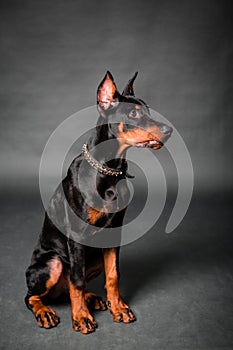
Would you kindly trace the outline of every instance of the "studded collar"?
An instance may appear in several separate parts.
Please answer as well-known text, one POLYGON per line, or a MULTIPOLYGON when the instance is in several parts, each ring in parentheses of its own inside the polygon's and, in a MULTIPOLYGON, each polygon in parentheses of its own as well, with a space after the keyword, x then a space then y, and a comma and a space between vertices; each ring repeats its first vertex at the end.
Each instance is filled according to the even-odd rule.
POLYGON ((120 169, 121 170, 111 168, 106 166, 102 164, 93 157, 92 156, 89 151, 88 148, 87 144, 84 144, 82 148, 82 152, 83 156, 88 163, 96 170, 100 173, 105 175, 118 177, 122 177, 134 178, 134 176, 128 174, 127 171, 127 163, 125 160, 124 164, 124 168, 120 169))

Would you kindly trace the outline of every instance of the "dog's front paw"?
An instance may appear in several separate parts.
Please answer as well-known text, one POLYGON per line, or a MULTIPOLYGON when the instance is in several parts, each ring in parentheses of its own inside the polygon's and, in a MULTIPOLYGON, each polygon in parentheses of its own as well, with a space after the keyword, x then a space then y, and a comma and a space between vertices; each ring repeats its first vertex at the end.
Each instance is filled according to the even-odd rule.
POLYGON ((122 301, 116 304, 117 303, 112 303, 109 301, 108 300, 107 304, 110 311, 112 315, 113 321, 116 322, 130 323, 136 321, 136 318, 131 309, 122 301))
POLYGON ((38 310, 35 316, 39 327, 42 327, 48 329, 54 327, 56 327, 59 323, 60 322, 59 318, 56 314, 54 310, 49 307, 45 306, 44 307, 38 310))
POLYGON ((93 317, 88 313, 81 313, 75 317, 72 318, 72 325, 74 330, 82 333, 83 334, 88 334, 94 332, 97 327, 97 324, 93 317))

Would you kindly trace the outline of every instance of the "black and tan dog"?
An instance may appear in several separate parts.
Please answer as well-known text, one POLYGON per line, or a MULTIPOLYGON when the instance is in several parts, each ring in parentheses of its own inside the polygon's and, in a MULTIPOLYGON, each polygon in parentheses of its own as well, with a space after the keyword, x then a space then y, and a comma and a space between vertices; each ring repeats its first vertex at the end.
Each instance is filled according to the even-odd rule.
MULTIPOLYGON (((66 212, 60 209, 64 207, 64 199, 60 193, 64 193, 67 203, 74 213, 92 228, 97 236, 103 227, 121 227, 126 209, 129 192, 125 181, 120 181, 128 176, 125 157, 126 151, 130 146, 151 148, 158 151, 171 134, 172 128, 156 121, 150 116, 149 108, 142 100, 135 97, 133 86, 137 73, 128 83, 122 94, 118 92, 111 73, 107 72, 97 90, 97 102, 99 114, 99 118, 93 135, 83 149, 82 154, 75 158, 68 170, 67 175, 55 192, 50 205, 49 212, 46 212, 42 232, 39 237, 38 243, 33 253, 31 263, 26 272, 28 292, 25 298, 26 305, 34 314, 39 326, 46 328, 54 327, 59 323, 59 319, 54 310, 45 304, 46 299, 57 297, 66 290, 69 291, 72 309, 72 324, 74 330, 86 334, 95 331, 97 325, 91 313, 93 309, 104 310, 108 307, 114 321, 128 323, 135 321, 135 316, 128 306, 121 298, 118 287, 119 279, 119 248, 97 248, 88 246, 76 241, 68 232, 64 233, 67 227, 72 226, 66 212), (107 304, 95 294, 86 291, 86 284, 93 278, 99 275, 104 268, 107 296, 107 304), (99 197, 105 201, 105 206, 101 208, 101 201, 96 202, 95 195, 91 189, 92 182, 97 190, 99 197), (58 216, 65 223, 63 231, 54 224, 53 216, 58 216), (116 203, 122 209, 117 211, 107 209, 112 207, 112 203, 116 203), (111 140, 111 147, 101 147, 101 143, 111 140), (81 191, 78 179, 83 179, 81 191), (82 187, 86 187, 85 192, 82 187)), ((78 229, 84 235, 82 224, 78 229)), ((112 246, 116 247, 115 242, 112 246)))

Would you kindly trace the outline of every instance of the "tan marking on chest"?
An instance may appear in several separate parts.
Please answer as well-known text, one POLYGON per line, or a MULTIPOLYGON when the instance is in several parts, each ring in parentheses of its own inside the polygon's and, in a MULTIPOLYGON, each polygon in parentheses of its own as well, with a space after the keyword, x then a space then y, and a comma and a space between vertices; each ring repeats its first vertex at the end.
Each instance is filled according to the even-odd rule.
POLYGON ((99 219, 105 215, 106 214, 105 211, 94 209, 96 208, 89 208, 88 211, 88 220, 90 224, 95 224, 97 221, 99 219))

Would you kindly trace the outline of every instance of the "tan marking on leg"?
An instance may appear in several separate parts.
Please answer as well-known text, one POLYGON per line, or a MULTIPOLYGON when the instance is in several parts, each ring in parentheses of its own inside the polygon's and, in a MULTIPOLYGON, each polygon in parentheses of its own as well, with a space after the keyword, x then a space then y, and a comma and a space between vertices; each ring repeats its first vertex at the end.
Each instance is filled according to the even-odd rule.
POLYGON ((114 248, 107 248, 103 250, 104 260, 105 274, 106 278, 107 302, 109 306, 109 309, 115 322, 120 322, 129 323, 135 321, 136 318, 128 306, 124 302, 120 296, 118 284, 117 263, 117 250, 114 248))
POLYGON ((61 261, 57 258, 53 258, 55 259, 50 260, 48 264, 50 269, 50 277, 46 283, 46 289, 49 291, 58 281, 61 275, 63 267, 61 261))
POLYGON ((79 331, 84 334, 88 334, 95 331, 95 329, 97 326, 96 322, 90 313, 87 306, 85 299, 85 292, 82 290, 78 290, 72 282, 70 282, 70 295, 72 310, 72 324, 73 328, 75 331, 79 331))
POLYGON ((54 287, 57 283, 61 275, 62 271, 62 265, 61 261, 57 258, 55 258, 48 262, 50 276, 48 280, 46 282, 46 291, 43 293, 39 295, 34 295, 28 298, 29 305, 36 318, 39 327, 49 328, 54 327, 59 323, 59 319, 53 309, 49 307, 44 305, 41 299, 44 296, 48 294, 52 287, 54 287))

